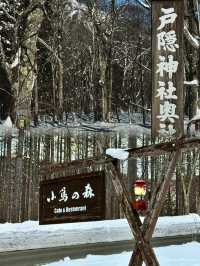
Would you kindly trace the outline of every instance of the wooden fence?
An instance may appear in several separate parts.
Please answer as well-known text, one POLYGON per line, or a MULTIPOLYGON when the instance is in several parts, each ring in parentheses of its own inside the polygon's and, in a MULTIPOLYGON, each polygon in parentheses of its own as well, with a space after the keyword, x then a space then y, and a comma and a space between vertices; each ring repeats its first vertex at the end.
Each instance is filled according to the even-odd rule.
MULTIPOLYGON (((53 178, 70 175, 74 173, 83 173, 93 170, 103 170, 103 164, 93 169, 90 168, 74 169, 63 168, 59 171, 52 173, 41 171, 44 166, 50 166, 55 163, 60 163, 69 162, 76 160, 90 158, 94 156, 97 157, 105 153, 105 149, 109 147, 124 147, 128 145, 136 146, 141 141, 141 137, 133 136, 134 141, 129 139, 124 140, 124 136, 118 133, 106 134, 92 134, 84 132, 80 132, 73 135, 68 133, 50 134, 32 134, 29 132, 21 132, 15 135, 6 134, 0 137, 0 222, 21 222, 27 220, 38 220, 39 188, 39 184, 40 180, 53 178)), ((147 181, 149 189, 148 195, 150 198, 151 190, 151 186, 155 186, 159 181, 166 168, 166 157, 161 156, 157 158, 132 159, 128 161, 122 162, 120 168, 131 198, 133 192, 132 188, 134 180, 141 177, 147 181)), ((185 210, 183 191, 180 174, 172 182, 170 189, 166 198, 166 203, 162 215, 184 214, 185 210)), ((117 201, 111 181, 107 177, 106 182, 106 218, 111 219, 123 217, 123 213, 117 201)), ((199 210, 200 180, 196 177, 190 187, 192 193, 190 193, 190 210, 195 212, 199 210)), ((191 162, 190 156, 186 156, 187 163, 191 162)), ((199 169, 197 166, 195 174, 199 174, 199 169)), ((198 156, 197 163, 200 165, 198 156)), ((184 161, 184 168, 186 163, 184 161)))

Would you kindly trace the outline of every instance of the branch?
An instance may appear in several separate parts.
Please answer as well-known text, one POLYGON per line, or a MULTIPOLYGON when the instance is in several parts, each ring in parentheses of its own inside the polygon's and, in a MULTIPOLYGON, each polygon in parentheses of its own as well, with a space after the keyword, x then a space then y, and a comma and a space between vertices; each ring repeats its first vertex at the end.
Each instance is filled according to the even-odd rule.
POLYGON ((141 0, 136 0, 138 4, 139 4, 146 9, 148 9, 149 10, 151 6, 148 0, 143 0, 145 1, 141 0))
POLYGON ((190 33, 185 23, 184 25, 184 34, 186 38, 192 46, 193 48, 198 49, 199 49, 200 45, 199 41, 190 33))
POLYGON ((0 9, 4 12, 4 16, 5 14, 7 18, 14 23, 16 23, 16 19, 8 13, 8 12, 5 8, 1 6, 0 9))
POLYGON ((0 37, 0 65, 4 70, 10 83, 11 83, 10 80, 11 80, 10 73, 7 62, 6 63, 6 58, 3 47, 2 42, 0 37))
POLYGON ((194 155, 191 168, 191 174, 189 183, 188 188, 188 192, 187 190, 188 197, 190 194, 191 188, 193 181, 195 177, 196 165, 198 157, 196 153, 196 151, 198 150, 194 149, 194 155))
POLYGON ((0 88, 0 91, 2 91, 11 96, 11 97, 15 97, 13 96, 15 95, 6 90, 2 88, 0 88))
POLYGON ((131 102, 130 103, 130 104, 139 108, 145 111, 150 112, 151 112, 151 109, 147 108, 144 107, 144 106, 131 102))
POLYGON ((39 43, 40 43, 50 51, 54 56, 57 60, 60 65, 61 60, 52 48, 52 47, 49 46, 44 40, 39 37, 37 39, 39 43))
POLYGON ((44 1, 34 0, 36 1, 32 1, 33 3, 28 6, 27 9, 24 10, 18 15, 22 18, 20 19, 24 18, 27 18, 29 15, 30 14, 34 11, 39 8, 40 9, 43 11, 44 1))

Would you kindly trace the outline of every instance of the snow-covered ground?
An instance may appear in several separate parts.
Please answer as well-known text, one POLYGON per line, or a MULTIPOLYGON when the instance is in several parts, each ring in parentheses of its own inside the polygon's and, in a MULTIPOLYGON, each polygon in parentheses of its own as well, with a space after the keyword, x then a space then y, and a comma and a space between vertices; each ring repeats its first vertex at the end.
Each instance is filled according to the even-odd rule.
MULTIPOLYGON (((200 243, 196 242, 191 242, 186 244, 155 248, 156 255, 161 266, 200 266, 200 243)), ((41 264, 36 266, 74 266, 106 266, 104 265, 113 266, 124 266, 128 265, 131 256, 131 252, 124 252, 120 254, 110 255, 89 255, 85 258, 74 260, 70 260, 68 257, 61 261, 56 262, 48 264, 41 264)))
MULTIPOLYGON (((91 222, 73 223, 49 225, 40 225, 35 221, 29 221, 19 224, 8 224, 10 223, 0 224, 0 252, 19 250, 35 249, 40 248, 60 247, 63 246, 69 247, 75 245, 84 245, 96 243, 110 243, 120 241, 128 241, 133 239, 133 237, 130 228, 126 219, 119 219, 117 220, 110 220, 91 222)), ((196 214, 191 214, 186 216, 168 217, 160 217, 154 233, 153 237, 171 237, 179 235, 194 235, 194 239, 197 234, 200 234, 200 217, 196 214)))
MULTIPOLYGON (((71 122, 73 123, 61 124, 56 124, 42 123, 40 126, 36 127, 31 127, 25 132, 29 132, 32 134, 49 134, 54 135, 63 133, 70 134, 74 134, 80 132, 102 133, 127 132, 131 135, 138 136, 145 135, 150 136, 151 132, 150 128, 147 128, 136 124, 120 123, 111 123, 97 122, 92 124, 90 123, 81 123, 71 122)), ((0 135, 5 136, 3 135, 10 134, 16 135, 18 134, 18 130, 14 125, 11 127, 5 126, 0 124, 0 135)))
MULTIPOLYGON (((151 137, 151 118, 149 112, 146 118, 146 125, 143 124, 143 117, 142 113, 135 113, 129 114, 126 112, 121 111, 119 115, 119 120, 114 116, 111 123, 98 121, 94 121, 94 115, 95 114, 91 113, 87 115, 83 113, 82 114, 76 113, 69 113, 67 117, 64 114, 62 123, 58 121, 56 122, 51 119, 53 118, 46 115, 39 117, 39 124, 36 128, 33 123, 33 121, 28 129, 29 132, 37 134, 57 134, 63 132, 70 132, 75 130, 83 131, 107 133, 112 132, 127 132, 131 135, 139 136, 143 134, 151 137)), ((17 134, 18 131, 9 116, 5 121, 0 121, 0 135, 9 134, 17 134)), ((186 134, 187 132, 187 126, 189 121, 188 117, 184 117, 184 128, 186 134)), ((190 131, 191 134, 196 134, 192 124, 190 131)), ((200 112, 194 118, 194 120, 199 118, 200 112)))
MULTIPOLYGON (((51 117, 44 116, 39 119, 39 124, 36 128, 31 122, 31 127, 27 130, 32 133, 41 134, 49 133, 54 134, 71 131, 75 129, 80 131, 99 132, 107 133, 112 132, 119 132, 129 130, 130 134, 137 135, 145 134, 149 135, 151 134, 150 125, 150 115, 148 117, 146 126, 139 126, 143 124, 143 118, 141 113, 137 113, 129 114, 126 112, 120 112, 120 123, 117 119, 113 118, 112 122, 108 123, 106 122, 94 121, 94 114, 92 113, 87 115, 83 114, 73 113, 68 114, 68 117, 64 116, 63 118, 63 122, 57 122, 53 121, 51 117)), ((17 130, 15 125, 12 122, 10 116, 4 121, 0 121, 0 134, 6 134, 10 133, 16 134, 17 130)))

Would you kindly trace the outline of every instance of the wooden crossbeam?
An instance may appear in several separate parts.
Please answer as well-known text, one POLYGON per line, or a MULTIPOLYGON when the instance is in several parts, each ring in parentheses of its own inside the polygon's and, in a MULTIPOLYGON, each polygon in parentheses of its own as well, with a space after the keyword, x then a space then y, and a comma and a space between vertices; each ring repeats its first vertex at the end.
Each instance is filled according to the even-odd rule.
MULTIPOLYGON (((142 233, 140 226, 141 226, 141 222, 138 214, 136 210, 133 209, 125 186, 119 171, 117 171, 116 166, 112 163, 110 163, 106 165, 106 173, 109 177, 110 176, 116 192, 116 195, 121 205, 125 215, 126 216, 131 229, 132 233, 134 237, 138 242, 139 243, 137 247, 139 251, 139 253, 146 264, 148 266, 159 266, 159 264, 156 257, 154 252, 148 241, 146 241, 142 233)), ((136 266, 136 264, 132 264, 132 266, 136 266)))
POLYGON ((103 165, 108 164, 115 161, 115 159, 111 157, 104 158, 106 157, 104 156, 100 157, 102 158, 95 158, 97 157, 87 159, 79 160, 74 160, 70 162, 59 163, 51 164, 53 163, 43 164, 41 162, 40 167, 40 172, 41 174, 45 173, 49 174, 54 173, 57 171, 63 170, 67 168, 80 168, 91 167, 95 165, 103 165))
POLYGON ((161 143, 157 144, 150 145, 137 148, 128 149, 125 151, 129 152, 129 158, 133 157, 150 156, 157 156, 162 155, 173 152, 178 150, 182 151, 194 149, 194 148, 199 146, 200 148, 200 138, 198 137, 192 138, 188 138, 182 137, 182 138, 168 142, 161 143))
MULTIPOLYGON (((145 218, 142 227, 142 233, 144 237, 145 241, 150 242, 159 216, 165 200, 165 197, 169 188, 170 184, 170 182, 174 173, 176 166, 177 163, 180 157, 181 153, 178 149, 177 151, 172 153, 166 174, 158 192, 156 197, 152 199, 154 201, 150 203, 150 209, 148 214, 145 218)), ((142 266, 143 258, 140 252, 140 243, 138 240, 135 247, 135 250, 132 255, 129 265, 130 266, 142 266)))
POLYGON ((152 207, 149 212, 145 219, 141 230, 141 222, 137 211, 133 209, 128 196, 125 185, 121 176, 115 165, 116 165, 116 162, 110 163, 106 165, 106 174, 110 176, 116 192, 117 197, 121 205, 129 223, 131 230, 136 241, 135 251, 134 249, 129 265, 130 266, 142 266, 143 260, 147 266, 158 266, 159 264, 150 243, 158 218, 164 203, 165 197, 170 185, 171 180, 181 153, 178 150, 171 153, 170 160, 166 174, 162 183, 158 191, 157 196, 153 200, 150 205, 152 207))
MULTIPOLYGON (((183 137, 183 138, 176 140, 168 142, 151 145, 141 147, 137 148, 127 149, 129 153, 129 158, 135 157, 150 156, 158 156, 166 154, 173 152, 177 150, 183 151, 187 150, 191 150, 195 148, 196 147, 200 147, 200 139, 199 137, 191 138, 187 138, 183 137)), ((83 168, 84 167, 90 167, 94 165, 105 165, 115 161, 116 160, 108 156, 106 158, 102 156, 101 158, 97 157, 87 159, 83 160, 75 160, 71 162, 68 162, 52 164, 51 163, 47 164, 45 163, 44 165, 40 164, 40 172, 42 173, 44 172, 49 174, 66 168, 69 167, 83 168)))
POLYGON ((193 149, 196 147, 200 146, 200 138, 180 138, 180 139, 169 142, 146 146, 140 148, 126 149, 129 153, 129 158, 133 157, 150 156, 157 156, 165 154, 170 154, 170 160, 167 171, 162 183, 157 191, 156 196, 152 198, 149 211, 142 224, 136 210, 134 210, 131 203, 124 183, 119 171, 116 166, 118 162, 118 160, 108 156, 103 158, 93 158, 85 160, 78 160, 61 164, 48 165, 44 167, 42 165, 40 170, 49 173, 61 170, 67 167, 74 168, 82 168, 87 167, 91 168, 96 165, 104 165, 107 174, 111 179, 115 189, 117 197, 121 205, 125 215, 128 221, 133 235, 136 241, 136 245, 130 261, 129 266, 141 266, 143 261, 144 261, 147 266, 159 266, 159 263, 151 246, 150 243, 160 212, 163 206, 166 194, 170 185, 170 182, 175 170, 178 161, 182 151, 193 149))

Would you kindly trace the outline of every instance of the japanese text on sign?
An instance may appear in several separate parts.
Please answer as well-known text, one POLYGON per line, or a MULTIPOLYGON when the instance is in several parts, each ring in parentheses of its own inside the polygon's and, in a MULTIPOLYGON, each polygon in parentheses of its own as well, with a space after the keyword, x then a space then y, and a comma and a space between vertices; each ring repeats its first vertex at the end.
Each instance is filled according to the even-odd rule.
POLYGON ((95 195, 91 186, 89 182, 87 185, 85 185, 84 191, 82 193, 80 192, 75 191, 70 195, 66 187, 64 186, 59 192, 57 196, 54 191, 51 191, 50 195, 47 197, 46 201, 49 203, 57 199, 58 199, 59 202, 67 202, 70 196, 72 200, 77 200, 81 197, 83 197, 85 199, 90 199, 94 197, 95 197, 95 195))
POLYGON ((69 176, 62 177, 58 177, 54 179, 50 179, 44 180, 40 182, 40 213, 39 211, 40 224, 62 223, 65 222, 78 222, 96 220, 100 220, 105 219, 105 174, 102 170, 97 172, 86 173, 69 176))
POLYGON ((178 98, 176 94, 176 89, 175 85, 172 80, 178 69, 179 63, 176 59, 174 54, 179 47, 177 40, 176 32, 173 30, 168 31, 165 29, 168 24, 174 24, 178 15, 175 13, 174 8, 161 8, 161 12, 162 14, 159 18, 160 24, 157 28, 157 40, 158 50, 162 53, 159 57, 159 61, 157 64, 157 69, 156 73, 159 75, 157 92, 155 97, 159 98, 160 102, 160 113, 156 116, 159 120, 159 128, 158 133, 166 135, 172 135, 176 134, 175 121, 180 118, 176 113, 176 102, 178 98), (166 53, 166 51, 171 54, 166 55, 162 55, 166 53))

